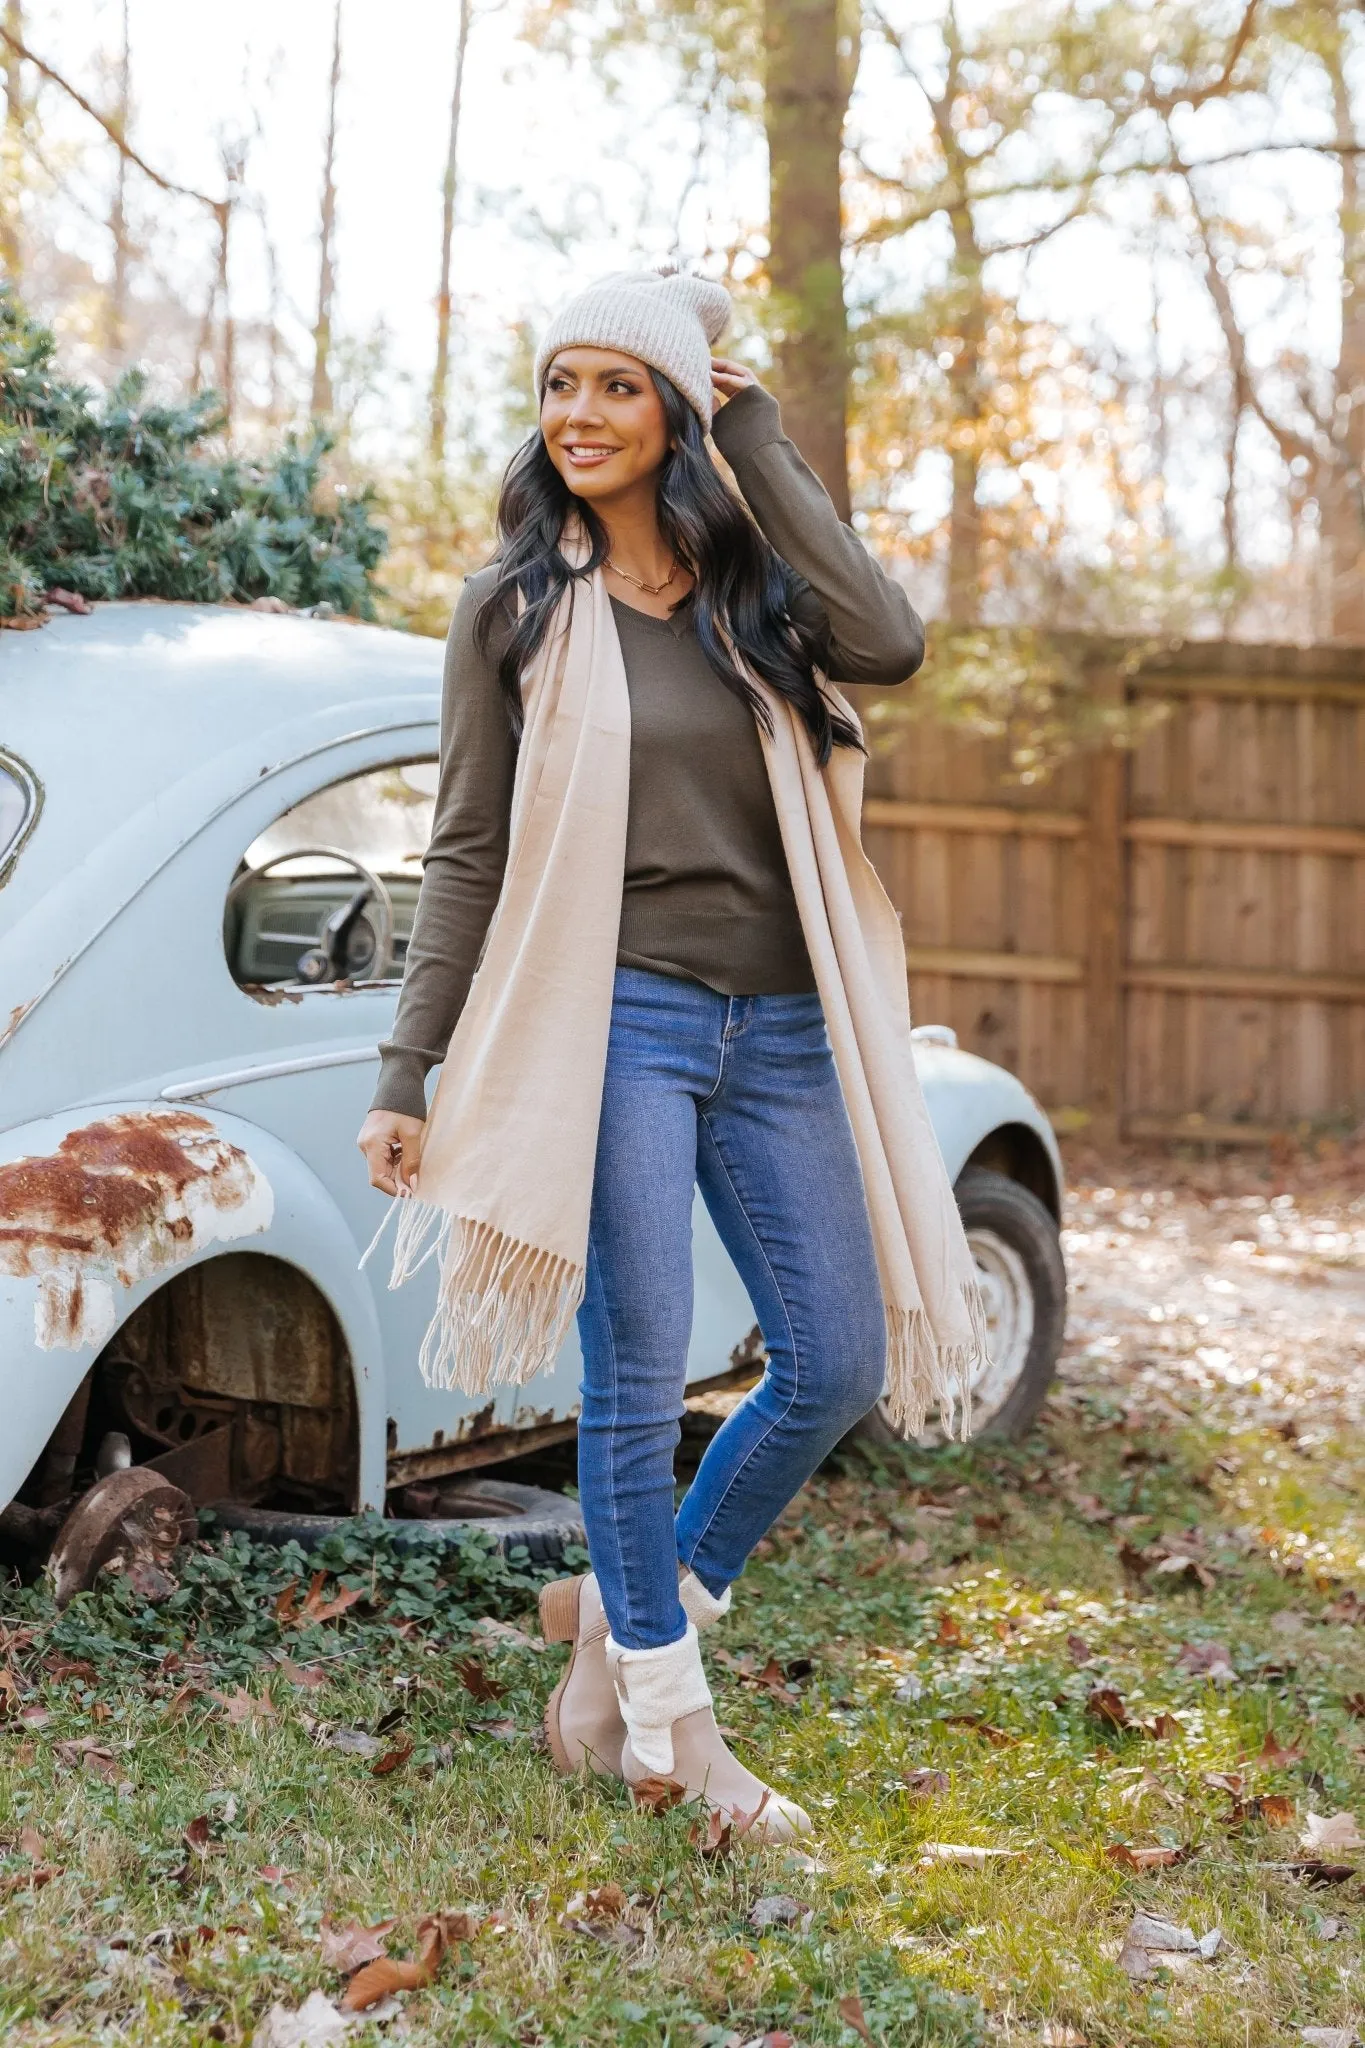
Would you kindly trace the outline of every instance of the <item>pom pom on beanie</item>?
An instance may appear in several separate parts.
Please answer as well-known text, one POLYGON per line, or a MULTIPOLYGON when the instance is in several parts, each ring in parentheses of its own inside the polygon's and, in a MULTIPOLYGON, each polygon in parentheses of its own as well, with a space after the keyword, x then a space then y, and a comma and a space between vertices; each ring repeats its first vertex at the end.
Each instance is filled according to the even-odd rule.
POLYGON ((578 345, 621 350, 664 374, 680 390, 709 430, 712 418, 711 350, 729 324, 731 297, 723 285, 685 273, 647 272, 614 272, 579 292, 556 312, 540 340, 535 359, 535 388, 539 399, 550 362, 560 350, 578 345))

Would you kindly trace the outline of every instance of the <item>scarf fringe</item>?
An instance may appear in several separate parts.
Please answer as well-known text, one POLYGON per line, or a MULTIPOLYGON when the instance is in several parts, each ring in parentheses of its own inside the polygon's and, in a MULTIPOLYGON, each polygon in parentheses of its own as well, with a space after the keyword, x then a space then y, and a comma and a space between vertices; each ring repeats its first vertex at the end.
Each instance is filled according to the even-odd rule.
POLYGON ((402 1203, 389 1286, 396 1289, 435 1254, 439 1268, 437 1308, 419 1351, 419 1366, 427 1385, 479 1396, 501 1385, 522 1384, 553 1364, 581 1300, 585 1276, 582 1266, 511 1237, 484 1222, 450 1215, 437 1204, 412 1198, 402 1203))
POLYGON ((984 1303, 978 1286, 969 1282, 961 1290, 972 1333, 970 1344, 940 1347, 935 1340, 930 1320, 923 1307, 900 1309, 887 1305, 888 1349, 886 1404, 892 1426, 910 1436, 921 1435, 932 1413, 947 1438, 965 1441, 972 1433, 972 1385, 991 1364, 984 1303))

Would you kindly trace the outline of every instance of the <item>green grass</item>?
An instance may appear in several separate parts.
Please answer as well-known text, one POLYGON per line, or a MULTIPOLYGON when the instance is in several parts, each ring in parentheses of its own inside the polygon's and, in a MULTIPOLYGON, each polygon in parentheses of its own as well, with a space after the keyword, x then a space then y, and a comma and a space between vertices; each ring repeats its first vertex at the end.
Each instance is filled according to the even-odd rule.
POLYGON ((20 1689, 0 1727, 0 1884, 0 2036, 12 2044, 246 2042, 271 2005, 344 1988, 320 1956, 321 1921, 396 1919, 391 1952, 414 1953, 417 1918, 438 1908, 475 1908, 487 1925, 448 1956, 435 1987, 404 1998, 410 2043, 676 2044, 715 2048, 786 2032, 805 2048, 855 2048, 854 1994, 869 2038, 890 2048, 1080 2037, 1093 2048, 1252 2048, 1359 2021, 1360 1880, 1317 1887, 1290 1873, 1305 1812, 1365 1811, 1362 1731, 1345 1702, 1365 1689, 1361 1626, 1328 1615, 1344 1588, 1362 1585, 1362 1445, 1333 1424, 1305 1443, 1204 1400, 1148 1413, 1077 1371, 1027 1445, 845 1458, 824 1470, 762 1547, 715 1642, 735 1654, 794 1667, 794 1706, 714 1664, 719 1713, 745 1751, 814 1813, 813 1862, 775 1850, 703 1857, 686 1812, 637 1813, 621 1788, 559 1781, 533 1737, 560 1655, 475 1638, 480 1614, 533 1625, 534 1575, 503 1566, 474 1544, 441 1571, 361 1538, 329 1559, 367 1598, 324 1627, 280 1630, 273 1603, 301 1560, 210 1538, 168 1606, 148 1610, 116 1583, 55 1618, 39 1589, 9 1589, 0 1659, 20 1689), (1216 1960, 1130 1983, 1117 1954, 1135 1908, 1224 1937, 1216 1960), (365 1758, 320 1745, 309 1723, 369 1729, 402 1708, 383 1744, 412 1739, 408 1760, 380 1778, 365 1758), (1214 1583, 1125 1570, 1119 1544, 1156 1548, 1192 1527, 1214 1583), (1203 1775, 1236 1771, 1252 1794, 1289 1794, 1299 1816, 1290 1829, 1228 1825, 1233 1801, 1203 1775), (1181 1727, 1164 1740, 1112 1726, 1086 1708, 1096 1686, 1118 1690, 1134 1722, 1172 1713, 1181 1727), (1214 1685, 1180 1665, 1182 1646, 1209 1640, 1229 1650, 1236 1682, 1214 1685), (1135 1874, 1105 1855, 1118 1844, 1188 1848, 1180 1867, 1135 1874), (781 1892, 810 1908, 808 1923, 755 1933, 753 1905, 781 1892), (237 1719, 203 1689, 166 1708, 184 1684, 271 1697, 276 1711, 237 1719), (930 1842, 1018 1851, 983 1868, 925 1860, 930 1842), (613 1882, 629 1899, 623 1921, 595 1920, 574 1896, 613 1882), (327 1670, 325 1686, 296 1687, 269 1673, 278 1651, 327 1670), (472 1650, 506 1693, 476 1700, 458 1670, 472 1650), (57 1747, 85 1736, 113 1754, 100 1775, 57 1747), (1275 1766, 1253 1761, 1269 1729, 1304 1756, 1275 1766), (95 1684, 44 1669, 55 1653, 97 1664, 95 1684), (931 1768, 947 1787, 917 1795, 906 1777, 931 1768), (208 1819, 207 1854, 185 1846, 186 1827, 208 1819), (51 1881, 31 1889, 33 1829, 51 1881))

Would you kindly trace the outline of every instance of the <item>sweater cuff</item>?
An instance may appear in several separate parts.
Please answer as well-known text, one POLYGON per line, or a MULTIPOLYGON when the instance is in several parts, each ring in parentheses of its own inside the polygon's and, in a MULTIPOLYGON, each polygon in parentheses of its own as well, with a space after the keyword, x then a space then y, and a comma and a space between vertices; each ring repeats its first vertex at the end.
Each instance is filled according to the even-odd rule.
POLYGON ((734 470, 761 447, 781 441, 785 438, 778 401, 760 385, 746 387, 715 412, 711 431, 714 445, 734 470))
POLYGON ((425 1120, 427 1113, 425 1077, 433 1062, 423 1053, 402 1047, 380 1044, 381 1068, 379 1080, 370 1108, 425 1120))

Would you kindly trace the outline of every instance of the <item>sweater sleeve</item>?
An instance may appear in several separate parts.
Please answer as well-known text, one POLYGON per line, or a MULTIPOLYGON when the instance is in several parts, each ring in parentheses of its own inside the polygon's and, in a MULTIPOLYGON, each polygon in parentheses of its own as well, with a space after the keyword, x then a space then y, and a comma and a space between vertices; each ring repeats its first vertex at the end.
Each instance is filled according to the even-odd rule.
POLYGON ((886 574, 852 528, 841 522, 825 489, 783 430, 778 402, 760 386, 748 386, 718 409, 711 429, 714 443, 731 467, 744 498, 767 539, 807 587, 795 601, 803 620, 827 634, 826 670, 833 681, 887 685, 901 683, 920 667, 924 652, 924 630, 903 589, 886 574))
POLYGON ((425 1077, 442 1060, 464 1004, 502 884, 506 862, 516 745, 496 670, 496 643, 484 654, 474 640, 474 618, 492 579, 482 572, 465 583, 448 634, 444 670, 439 771, 431 840, 423 859, 423 874, 392 1036, 380 1045, 381 1071, 372 1107, 425 1118, 425 1077))

